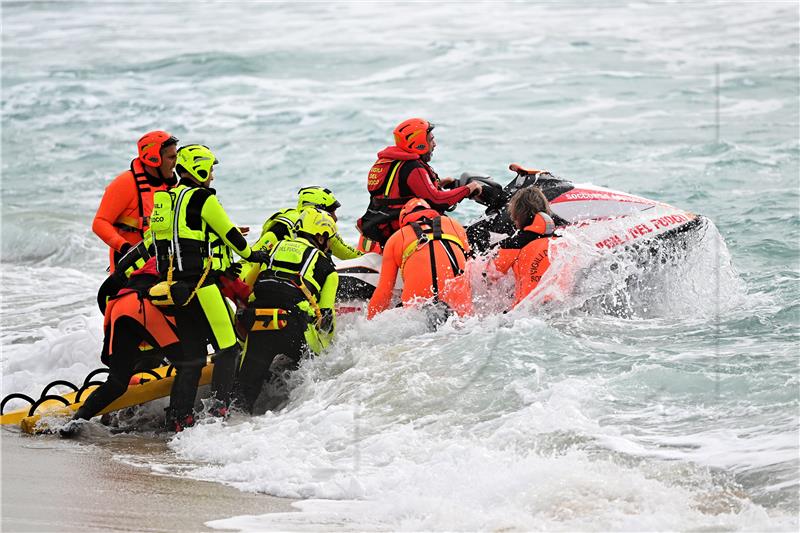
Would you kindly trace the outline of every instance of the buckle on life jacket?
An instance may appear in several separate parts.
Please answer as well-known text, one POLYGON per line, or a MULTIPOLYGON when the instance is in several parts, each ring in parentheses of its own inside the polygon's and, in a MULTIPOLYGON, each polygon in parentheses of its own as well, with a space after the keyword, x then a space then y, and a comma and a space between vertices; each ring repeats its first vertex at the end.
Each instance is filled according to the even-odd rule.
POLYGON ((269 331, 284 329, 288 323, 289 311, 278 308, 255 308, 255 321, 249 331, 269 331))

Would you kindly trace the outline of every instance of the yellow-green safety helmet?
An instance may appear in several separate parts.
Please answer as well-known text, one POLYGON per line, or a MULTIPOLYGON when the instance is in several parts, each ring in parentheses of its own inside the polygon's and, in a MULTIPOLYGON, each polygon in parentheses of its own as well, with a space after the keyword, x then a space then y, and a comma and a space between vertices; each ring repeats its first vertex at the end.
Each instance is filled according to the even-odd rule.
POLYGON ((329 238, 334 236, 337 232, 336 222, 327 212, 321 211, 315 208, 306 208, 301 213, 296 225, 296 232, 304 234, 312 237, 320 235, 329 238))
POLYGON ((179 148, 177 155, 177 160, 176 169, 179 174, 183 171, 188 172, 198 183, 205 183, 209 178, 213 165, 217 164, 218 160, 213 153, 207 146, 198 144, 191 144, 179 148))
POLYGON ((341 206, 329 189, 317 186, 302 187, 298 192, 298 200, 297 209, 300 210, 306 207, 316 207, 325 211, 332 213, 341 206))

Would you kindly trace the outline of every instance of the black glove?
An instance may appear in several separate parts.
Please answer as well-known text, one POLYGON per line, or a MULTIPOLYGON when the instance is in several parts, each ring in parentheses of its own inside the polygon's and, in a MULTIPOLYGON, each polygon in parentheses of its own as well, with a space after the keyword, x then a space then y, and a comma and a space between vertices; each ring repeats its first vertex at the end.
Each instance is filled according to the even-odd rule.
POLYGON ((320 330, 328 334, 332 332, 334 324, 334 318, 333 309, 326 308, 321 310, 322 318, 320 325, 320 330))
POLYGON ((232 263, 224 272, 224 274, 231 279, 235 279, 239 277, 242 271, 242 267, 241 263, 232 263))
POLYGON ((250 255, 247 259, 247 261, 255 263, 266 263, 269 261, 270 257, 269 253, 265 250, 252 250, 250 255))
POLYGON ((132 246, 130 243, 126 242, 120 248, 119 252, 120 257, 124 256, 130 249, 132 246))

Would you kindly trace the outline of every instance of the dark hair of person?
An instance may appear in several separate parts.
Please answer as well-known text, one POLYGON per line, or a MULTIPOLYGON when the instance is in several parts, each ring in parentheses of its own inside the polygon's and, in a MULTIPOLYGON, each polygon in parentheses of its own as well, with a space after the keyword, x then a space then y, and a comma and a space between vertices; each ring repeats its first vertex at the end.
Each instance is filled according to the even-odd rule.
POLYGON ((512 220, 519 229, 521 229, 532 223, 534 216, 539 212, 544 212, 551 216, 550 204, 541 190, 533 186, 518 190, 512 197, 509 203, 509 214, 512 220))

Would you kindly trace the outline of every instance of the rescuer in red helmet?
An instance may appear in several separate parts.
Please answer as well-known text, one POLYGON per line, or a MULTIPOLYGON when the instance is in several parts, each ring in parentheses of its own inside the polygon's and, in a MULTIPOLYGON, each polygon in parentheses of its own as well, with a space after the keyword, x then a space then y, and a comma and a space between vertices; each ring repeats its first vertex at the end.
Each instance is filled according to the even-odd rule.
POLYGON ((452 178, 440 179, 429 164, 436 144, 432 131, 434 126, 422 118, 411 118, 400 123, 394 130, 395 145, 386 148, 380 152, 368 175, 368 190, 371 196, 368 210, 357 223, 363 237, 361 248, 368 252, 372 249, 371 244, 363 241, 372 240, 383 246, 391 235, 400 227, 398 220, 400 210, 407 201, 413 198, 425 199, 439 214, 466 198, 480 195, 482 188, 480 183, 472 182, 465 186, 443 189, 454 182, 452 178))
POLYGON ((91 228, 110 247, 110 269, 113 274, 117 262, 130 247, 142 241, 145 231, 149 226, 149 219, 153 206, 153 196, 156 191, 166 190, 176 185, 177 179, 174 174, 177 158, 177 138, 164 131, 157 130, 144 134, 137 143, 138 157, 132 160, 129 169, 121 173, 107 186, 91 228))

